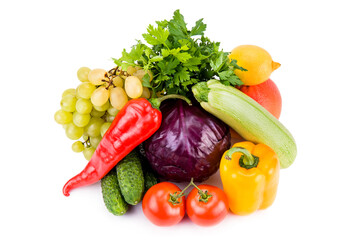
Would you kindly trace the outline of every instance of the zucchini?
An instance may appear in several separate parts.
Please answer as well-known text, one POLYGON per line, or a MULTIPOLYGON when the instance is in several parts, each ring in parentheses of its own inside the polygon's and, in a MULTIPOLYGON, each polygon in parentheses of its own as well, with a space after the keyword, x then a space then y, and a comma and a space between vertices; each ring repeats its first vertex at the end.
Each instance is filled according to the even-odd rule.
POLYGON ((244 138, 255 143, 262 143, 267 145, 275 151, 279 159, 281 168, 288 168, 294 161, 297 154, 297 150, 295 140, 291 134, 282 123, 259 104, 251 98, 237 89, 231 86, 227 86, 216 80, 210 80, 206 82, 200 82, 192 87, 192 91, 196 99, 205 110, 222 120, 231 127, 244 138))

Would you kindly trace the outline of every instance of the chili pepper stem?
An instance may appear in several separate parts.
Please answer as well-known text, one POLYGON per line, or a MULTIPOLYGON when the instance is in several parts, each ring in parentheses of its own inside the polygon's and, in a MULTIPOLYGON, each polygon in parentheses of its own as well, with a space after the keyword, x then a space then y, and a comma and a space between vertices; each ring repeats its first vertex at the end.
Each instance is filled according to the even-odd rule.
POLYGON ((160 105, 164 100, 171 99, 175 99, 175 98, 184 100, 185 101, 190 105, 192 105, 191 101, 186 97, 181 95, 173 94, 168 94, 170 95, 165 95, 161 97, 157 98, 152 98, 147 100, 151 103, 151 104, 153 108, 159 109, 160 105))

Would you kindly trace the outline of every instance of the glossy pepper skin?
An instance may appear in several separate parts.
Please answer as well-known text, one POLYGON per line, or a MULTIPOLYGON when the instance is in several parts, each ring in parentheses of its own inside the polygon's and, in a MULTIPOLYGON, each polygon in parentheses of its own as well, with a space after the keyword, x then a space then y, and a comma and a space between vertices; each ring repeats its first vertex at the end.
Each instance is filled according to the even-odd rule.
POLYGON ((92 184, 100 180, 121 160, 142 142, 150 137, 154 132, 158 130, 161 124, 162 115, 159 109, 160 103, 164 100, 170 98, 181 98, 190 103, 190 101, 182 96, 174 95, 167 95, 163 97, 146 100, 145 98, 134 99, 130 100, 119 112, 115 118, 96 149, 92 157, 87 165, 80 173, 69 180, 63 187, 63 193, 65 196, 69 196, 69 191, 75 188, 92 184))
POLYGON ((246 141, 234 144, 232 148, 225 152, 221 160, 220 167, 220 174, 224 190, 228 198, 230 210, 235 214, 240 215, 247 215, 252 213, 259 209, 265 209, 271 205, 274 201, 276 196, 279 179, 280 164, 276 154, 269 146, 262 144, 256 144, 246 141))

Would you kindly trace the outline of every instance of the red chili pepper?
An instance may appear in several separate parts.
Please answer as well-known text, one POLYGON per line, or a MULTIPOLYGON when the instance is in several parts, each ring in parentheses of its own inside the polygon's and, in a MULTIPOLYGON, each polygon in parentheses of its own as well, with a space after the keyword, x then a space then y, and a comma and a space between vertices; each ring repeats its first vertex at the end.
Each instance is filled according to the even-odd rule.
POLYGON ((130 100, 119 112, 100 142, 88 164, 86 166, 80 173, 69 180, 63 187, 63 194, 66 196, 70 196, 69 191, 75 188, 92 184, 102 179, 113 167, 136 147, 151 136, 154 132, 158 130, 161 124, 162 116, 159 107, 162 101, 171 98, 180 98, 191 104, 190 100, 182 96, 171 94, 158 98, 153 98, 148 100, 144 98, 130 100))

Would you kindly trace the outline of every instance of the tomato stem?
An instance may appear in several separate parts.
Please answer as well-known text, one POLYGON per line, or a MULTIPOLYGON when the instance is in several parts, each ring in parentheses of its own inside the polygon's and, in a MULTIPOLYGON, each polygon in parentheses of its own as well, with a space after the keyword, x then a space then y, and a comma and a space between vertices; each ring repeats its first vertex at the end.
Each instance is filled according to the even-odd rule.
POLYGON ((189 184, 180 192, 175 192, 172 194, 170 194, 170 196, 168 200, 168 202, 172 203, 174 205, 181 203, 180 199, 185 195, 185 191, 192 185, 197 189, 200 196, 199 201, 206 203, 208 202, 208 200, 212 197, 211 193, 210 195, 206 189, 205 191, 201 190, 194 182, 192 177, 191 180, 189 184))
POLYGON ((191 181, 181 192, 175 192, 172 194, 170 194, 170 199, 169 197, 168 202, 172 203, 174 205, 181 203, 180 199, 185 195, 185 190, 191 186, 193 182, 193 177, 191 181))
POLYGON ((199 201, 207 203, 210 197, 212 197, 212 195, 208 193, 207 189, 206 191, 202 191, 193 181, 193 179, 192 177, 190 184, 192 184, 198 191, 198 192, 200 195, 199 201))

